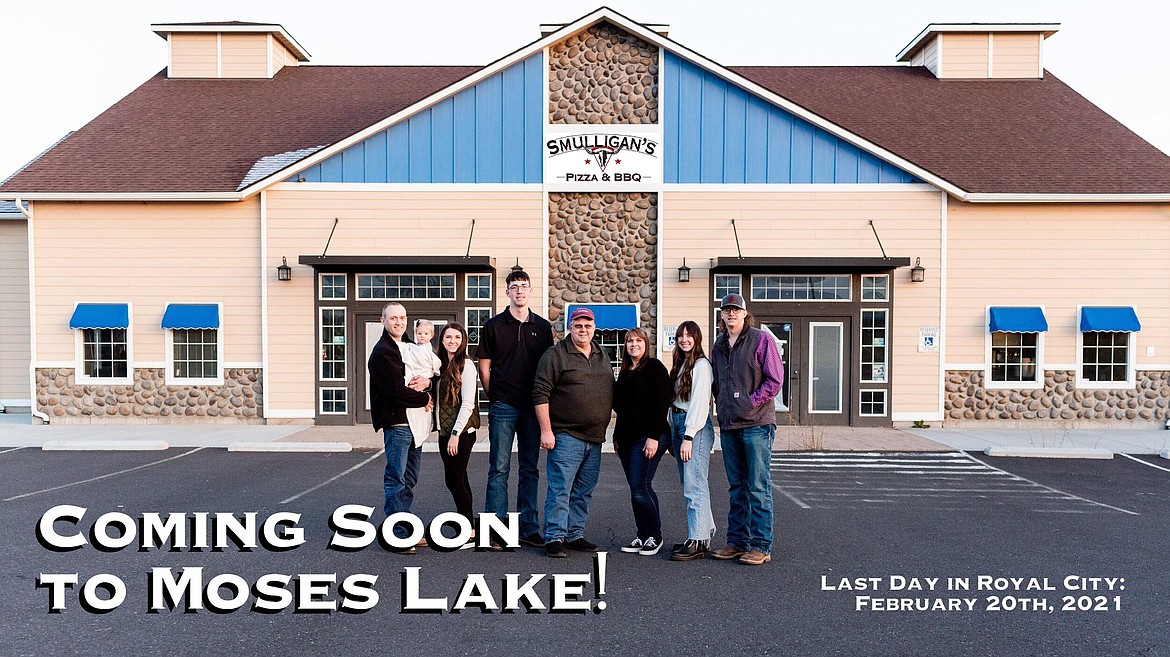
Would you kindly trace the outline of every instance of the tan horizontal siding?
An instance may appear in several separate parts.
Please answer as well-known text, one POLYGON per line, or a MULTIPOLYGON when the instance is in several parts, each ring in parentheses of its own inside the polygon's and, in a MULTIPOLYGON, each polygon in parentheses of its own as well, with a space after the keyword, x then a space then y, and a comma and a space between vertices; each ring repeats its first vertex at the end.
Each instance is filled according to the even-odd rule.
POLYGON ((1137 366, 1170 362, 1170 257, 1170 205, 1131 204, 1117 205, 1025 205, 991 206, 951 203, 949 214, 950 224, 948 315, 950 338, 948 361, 958 363, 984 362, 986 305, 1043 305, 1050 329, 1045 338, 1045 362, 1062 364, 1076 363, 1077 305, 1135 305, 1143 328, 1137 337, 1137 366), (1155 346, 1155 356, 1146 357, 1146 346, 1155 346))
POLYGON ((268 38, 266 34, 221 34, 222 76, 226 78, 264 78, 268 76, 268 38))
POLYGON ((994 43, 992 54, 993 61, 992 78, 1035 78, 1039 76, 1042 34, 1033 33, 1021 34, 997 33, 993 35, 994 43))
POLYGON ((988 34, 945 33, 939 35, 942 64, 940 78, 986 78, 988 74, 988 34))
POLYGON ((171 53, 171 65, 168 73, 169 77, 177 78, 190 77, 202 77, 213 78, 217 76, 218 68, 218 56, 217 39, 215 34, 185 34, 171 33, 169 37, 171 53))
POLYGON ((328 255, 423 255, 462 256, 466 251, 473 217, 476 221, 470 254, 496 258, 496 285, 490 305, 497 311, 505 305, 504 280, 517 259, 533 279, 533 307, 540 309, 544 285, 542 245, 548 233, 544 223, 543 195, 539 192, 465 192, 310 191, 282 190, 267 193, 268 252, 265 270, 269 277, 269 369, 274 383, 269 392, 270 409, 306 409, 315 407, 316 349, 315 282, 312 267, 297 265, 299 256, 321 254, 336 218, 340 219, 328 250, 328 255), (292 282, 276 282, 275 270, 284 256, 294 269, 292 282))
POLYGON ((37 279, 38 360, 70 361, 75 359, 74 333, 67 324, 77 302, 131 302, 134 361, 165 361, 165 336, 159 325, 167 303, 192 301, 223 303, 224 362, 260 362, 259 205, 255 199, 242 202, 217 204, 115 203, 37 203, 34 221, 37 279))
POLYGON ((0 220, 0 281, 4 281, 0 288, 0 399, 27 399, 29 395, 30 330, 28 321, 30 308, 28 289, 28 256, 27 225, 24 220, 0 220))
MULTIPOLYGON (((940 195, 936 192, 871 192, 665 192, 661 202, 662 230, 661 326, 675 326, 687 319, 697 320, 706 334, 711 321, 709 260, 713 255, 726 259, 737 255, 731 220, 734 216, 744 257, 878 257, 882 256, 868 222, 873 219, 887 253, 892 257, 922 257, 923 265, 933 272, 924 283, 910 284, 907 268, 895 271, 891 277, 896 307, 891 335, 894 363, 892 412, 929 411, 937 414, 939 357, 937 353, 917 353, 918 327, 940 325, 940 195), (692 270, 690 283, 678 283, 676 271, 685 256, 692 270)), ((743 277, 744 295, 750 294, 750 277, 743 277)), ((703 335, 709 348, 712 336, 703 335)), ((751 308, 766 302, 749 302, 751 308)))

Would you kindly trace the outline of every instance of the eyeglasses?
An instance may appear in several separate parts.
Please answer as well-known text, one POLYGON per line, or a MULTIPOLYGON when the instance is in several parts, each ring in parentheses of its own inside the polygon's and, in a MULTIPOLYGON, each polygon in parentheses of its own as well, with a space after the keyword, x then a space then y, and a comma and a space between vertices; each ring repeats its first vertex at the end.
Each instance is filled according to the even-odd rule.
POLYGON ((724 314, 729 315, 747 312, 744 309, 735 307, 726 307, 721 309, 721 313, 724 314))
POLYGON ((531 284, 513 284, 508 286, 507 291, 517 291, 522 290, 526 291, 531 289, 531 284))

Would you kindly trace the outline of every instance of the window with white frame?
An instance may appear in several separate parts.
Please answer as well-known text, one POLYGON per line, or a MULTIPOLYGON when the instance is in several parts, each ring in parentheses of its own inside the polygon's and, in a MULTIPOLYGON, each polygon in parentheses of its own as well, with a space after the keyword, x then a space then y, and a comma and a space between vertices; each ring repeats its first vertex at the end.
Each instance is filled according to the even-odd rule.
POLYGON ((210 328, 188 329, 175 328, 171 332, 171 377, 175 379, 189 379, 193 380, 206 379, 214 380, 220 378, 219 355, 219 330, 210 328))
POLYGON ((1039 372, 1038 367, 1040 333, 1036 332, 1006 332, 998 331, 991 334, 991 353, 990 380, 994 383, 1036 383, 1039 372))
POLYGON ((492 276, 489 274, 466 274, 466 300, 490 300, 492 297, 492 276))
POLYGON ((883 302, 889 300, 889 275, 867 275, 862 276, 861 295, 862 302, 871 301, 879 301, 883 302))
POLYGON ((346 287, 347 274, 320 274, 320 294, 319 298, 322 300, 344 300, 347 298, 346 287))
POLYGON ((320 380, 346 380, 346 308, 320 308, 320 380))
POLYGON ((753 275, 751 279, 751 296, 753 301, 850 301, 852 276, 848 275, 816 276, 753 275))
POLYGON ((82 330, 82 356, 84 377, 98 379, 122 379, 129 377, 127 341, 127 328, 90 328, 82 330))
POLYGON ((465 312, 466 321, 465 324, 468 335, 468 346, 475 346, 479 344, 481 332, 484 325, 490 319, 492 310, 489 308, 467 308, 465 312))
POLYGON ((347 413, 347 388, 321 388, 319 392, 320 396, 320 414, 325 415, 343 415, 347 413))
POLYGON ((1087 383, 1108 384, 1128 384, 1132 382, 1129 358, 1131 350, 1131 338, 1133 334, 1128 332, 1098 331, 1082 332, 1081 367, 1082 380, 1087 383))
POLYGON ((878 382, 883 383, 887 381, 888 339, 887 310, 861 310, 861 381, 866 382, 878 382))
POLYGON ((357 299, 409 300, 454 300, 456 296, 456 276, 452 274, 403 274, 371 275, 359 274, 357 278, 357 299))
POLYGON ((860 390, 860 403, 859 414, 862 416, 886 416, 886 411, 887 391, 883 390, 860 390))
POLYGON ((621 360, 625 350, 625 339, 628 329, 600 329, 595 332, 595 338, 608 354, 610 359, 611 367, 615 368, 615 373, 621 365, 621 360))
POLYGON ((741 294, 742 277, 738 274, 714 274, 714 300, 721 300, 727 295, 732 293, 741 294))

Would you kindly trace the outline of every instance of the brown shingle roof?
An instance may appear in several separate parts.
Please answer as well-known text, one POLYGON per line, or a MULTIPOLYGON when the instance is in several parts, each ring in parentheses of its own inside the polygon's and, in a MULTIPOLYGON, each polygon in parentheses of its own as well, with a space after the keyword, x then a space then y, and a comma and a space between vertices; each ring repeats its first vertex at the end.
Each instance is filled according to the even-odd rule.
POLYGON ((1047 72, 1041 80, 939 80, 923 67, 878 67, 730 67, 733 71, 971 193, 1026 194, 1170 194, 1170 158, 1047 72))
MULTIPOLYGON (((1050 74, 1044 80, 938 80, 922 67, 731 67, 733 71, 969 192, 1016 194, 1170 194, 1170 159, 1050 74)), ((234 192, 260 158, 333 144, 472 74, 478 67, 393 67, 303 66, 285 68, 271 80, 166 79, 161 72, 0 186, 0 193, 234 192)))
POLYGON ((333 144, 476 72, 480 67, 432 66, 375 67, 343 66, 285 67, 272 79, 168 79, 161 72, 0 186, 0 192, 106 193, 234 191, 258 159, 295 150, 333 144))

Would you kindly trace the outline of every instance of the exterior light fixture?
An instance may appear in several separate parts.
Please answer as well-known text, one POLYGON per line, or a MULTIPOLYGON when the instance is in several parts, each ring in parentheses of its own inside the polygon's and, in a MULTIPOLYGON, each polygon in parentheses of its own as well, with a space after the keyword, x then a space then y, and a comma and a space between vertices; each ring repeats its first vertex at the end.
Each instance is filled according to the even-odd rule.
POLYGON ((291 268, 287 263, 287 258, 282 256, 282 264, 277 267, 277 275, 278 281, 290 281, 292 272, 291 268))
POLYGON ((919 283, 924 281, 925 270, 921 265, 921 257, 916 258, 915 265, 910 269, 911 278, 911 282, 919 283))
POLYGON ((678 281, 684 283, 689 282, 690 278, 690 274, 691 268, 688 267, 685 262, 685 256, 682 264, 678 269, 678 281))
POLYGON ((511 267, 511 272, 516 272, 523 271, 523 267, 519 264, 518 257, 516 259, 516 264, 511 267))

